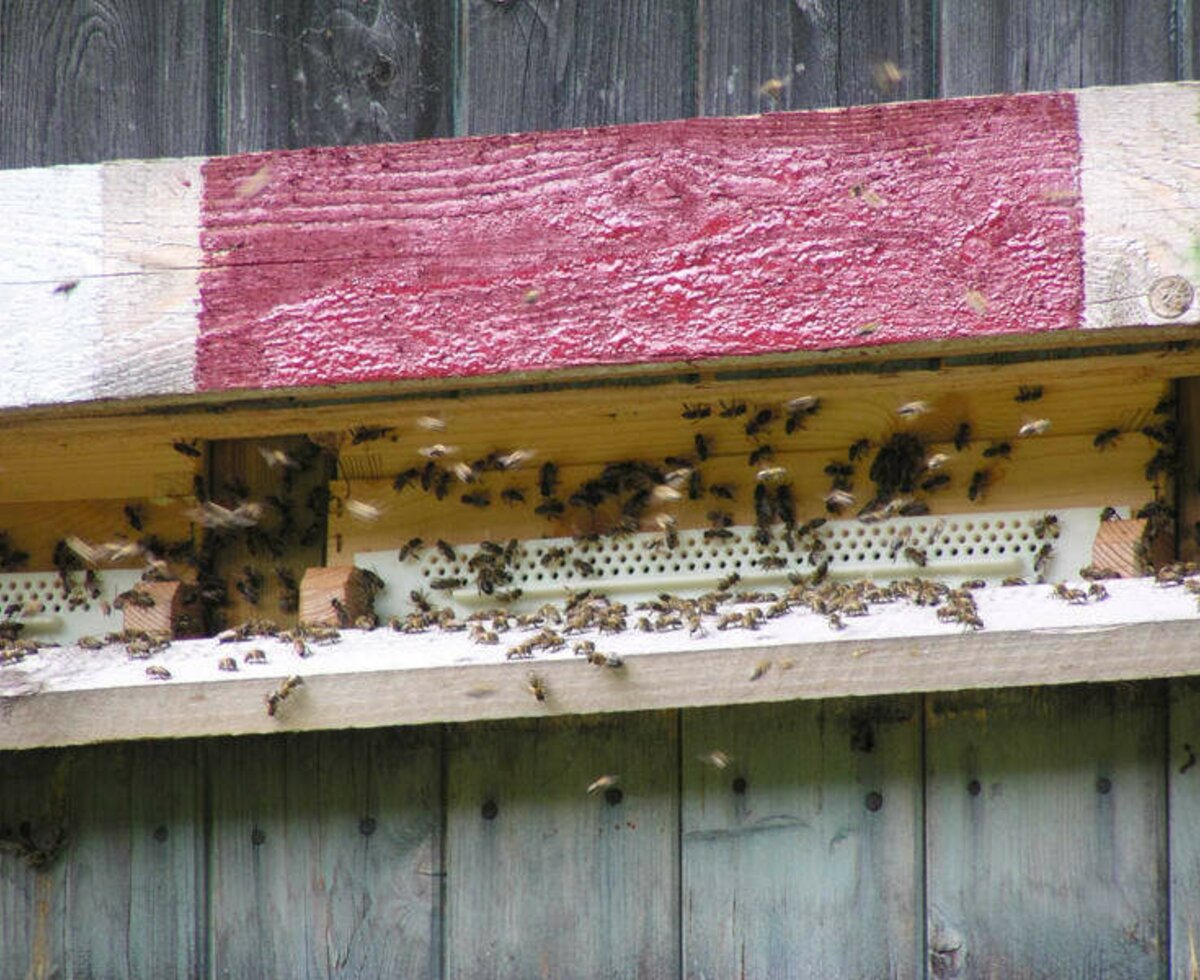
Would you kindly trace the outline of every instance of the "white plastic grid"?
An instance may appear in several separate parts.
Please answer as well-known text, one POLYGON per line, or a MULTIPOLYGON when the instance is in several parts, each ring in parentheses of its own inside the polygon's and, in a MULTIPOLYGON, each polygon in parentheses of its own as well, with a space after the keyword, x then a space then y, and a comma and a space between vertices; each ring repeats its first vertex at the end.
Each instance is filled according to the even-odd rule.
MULTIPOLYGON (((713 589, 718 581, 737 572, 739 589, 787 587, 789 574, 809 575, 827 558, 829 577, 883 580, 915 576, 954 580, 974 578, 997 582, 1008 577, 1036 578, 1035 562, 1044 544, 1053 548, 1040 573, 1049 581, 1076 576, 1079 568, 1088 564, 1100 514, 1099 507, 1054 510, 1059 536, 1039 538, 1035 529, 1047 512, 1017 512, 892 519, 868 525, 856 520, 832 520, 797 541, 790 551, 776 528, 770 543, 761 547, 753 541, 754 527, 732 527, 728 538, 706 538, 703 530, 679 531, 676 547, 666 550, 662 533, 647 533, 582 542, 567 537, 521 541, 504 567, 512 581, 497 586, 498 590, 519 589, 523 595, 513 608, 524 609, 562 598, 567 590, 591 589, 635 601, 665 592, 684 595, 713 589), (561 559, 546 559, 563 551, 561 559)), ((410 591, 421 590, 439 605, 450 605, 464 612, 499 604, 493 595, 481 594, 469 564, 479 545, 455 545, 453 562, 428 541, 421 551, 401 562, 396 551, 360 553, 355 563, 378 574, 388 587, 375 601, 380 616, 401 615, 411 611, 410 591), (447 592, 432 589, 434 581, 455 578, 467 579, 467 584, 447 592)))
POLYGON ((69 642, 87 635, 99 635, 122 630, 123 614, 111 606, 117 595, 133 587, 141 578, 141 572, 136 570, 109 570, 96 573, 96 586, 100 595, 94 599, 82 586, 82 573, 74 572, 71 577, 75 587, 72 593, 65 593, 56 572, 30 572, 0 573, 0 610, 13 610, 9 618, 25 624, 20 636, 41 641, 69 642))

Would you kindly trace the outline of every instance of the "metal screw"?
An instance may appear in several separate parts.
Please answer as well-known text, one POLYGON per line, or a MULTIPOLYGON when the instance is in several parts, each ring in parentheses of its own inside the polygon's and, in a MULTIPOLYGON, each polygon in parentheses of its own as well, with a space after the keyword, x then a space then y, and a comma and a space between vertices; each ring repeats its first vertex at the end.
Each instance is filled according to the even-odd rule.
POLYGON ((492 800, 486 800, 481 807, 481 816, 486 820, 494 820, 498 814, 498 805, 492 800))
POLYGON ((872 791, 867 794, 864 801, 867 809, 871 812, 876 812, 881 809, 883 802, 882 794, 876 791, 872 791))
POLYGON ((1151 285, 1148 294, 1148 301, 1152 311, 1158 316, 1165 319, 1178 318, 1190 308, 1194 299, 1194 288, 1183 276, 1173 275, 1156 279, 1151 285))

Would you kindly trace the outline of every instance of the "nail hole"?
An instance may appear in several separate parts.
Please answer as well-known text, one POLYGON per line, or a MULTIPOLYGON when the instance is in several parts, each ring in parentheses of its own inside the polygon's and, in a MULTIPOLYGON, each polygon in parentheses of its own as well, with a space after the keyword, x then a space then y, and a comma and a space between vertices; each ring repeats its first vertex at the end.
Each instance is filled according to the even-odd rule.
POLYGON ((972 796, 978 796, 981 792, 981 783, 977 780, 971 780, 967 786, 968 793, 972 796))
POLYGON ((498 805, 492 800, 486 800, 481 807, 481 816, 486 820, 494 820, 498 814, 498 805))
POLYGON ((605 798, 609 805, 615 806, 621 803, 623 799, 623 791, 618 787, 610 787, 605 790, 605 798))
POLYGON ((160 824, 153 832, 154 839, 159 842, 165 842, 168 838, 168 829, 164 826, 160 824))
POLYGON ((881 809, 883 802, 882 795, 876 791, 872 791, 866 795, 864 803, 867 809, 872 812, 876 812, 881 809))
POLYGON ((1111 791, 1112 785, 1111 780, 1105 777, 1099 777, 1096 782, 1096 789, 1101 794, 1107 794, 1111 791))
POLYGON ((739 776, 733 780, 732 789, 735 794, 744 795, 747 790, 747 782, 745 778, 739 776))
POLYGON ((258 846, 264 843, 266 838, 265 832, 256 826, 252 831, 251 836, 251 841, 253 845, 258 846))
POLYGON ((370 836, 375 832, 377 824, 375 819, 369 816, 360 819, 358 826, 359 832, 364 836, 370 836))

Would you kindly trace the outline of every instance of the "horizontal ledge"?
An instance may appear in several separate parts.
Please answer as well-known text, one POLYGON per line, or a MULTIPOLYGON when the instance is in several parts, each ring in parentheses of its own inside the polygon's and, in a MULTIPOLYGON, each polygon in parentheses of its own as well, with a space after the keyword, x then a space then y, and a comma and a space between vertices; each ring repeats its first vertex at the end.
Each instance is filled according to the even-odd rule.
POLYGON ((0 670, 0 750, 132 739, 211 736, 588 714, 824 698, 1177 677, 1200 673, 1194 597, 1181 589, 1161 589, 1148 580, 1110 583, 1112 603, 1072 607, 1051 596, 1048 587, 983 590, 979 610, 1001 626, 973 633, 936 623, 932 611, 885 607, 863 620, 850 620, 844 639, 807 639, 827 627, 819 617, 796 613, 767 623, 760 632, 711 633, 694 641, 683 634, 581 634, 624 659, 621 668, 596 667, 571 653, 506 663, 504 647, 479 647, 460 634, 406 636, 387 630, 345 632, 341 641, 302 660, 278 640, 260 639, 224 645, 212 640, 179 642, 154 661, 172 671, 172 681, 147 680, 144 661, 129 662, 115 647, 95 654, 61 649, 31 657, 24 665, 51 658, 18 676, 19 665, 0 670), (242 665, 236 674, 217 674, 214 658, 241 653, 256 645, 267 649, 270 662, 263 666, 242 665), (305 680, 271 717, 266 712, 265 697, 293 672, 305 680), (1036 628, 1012 629, 1013 618, 1039 624, 1036 628), (546 697, 539 701, 530 690, 535 677, 546 697))

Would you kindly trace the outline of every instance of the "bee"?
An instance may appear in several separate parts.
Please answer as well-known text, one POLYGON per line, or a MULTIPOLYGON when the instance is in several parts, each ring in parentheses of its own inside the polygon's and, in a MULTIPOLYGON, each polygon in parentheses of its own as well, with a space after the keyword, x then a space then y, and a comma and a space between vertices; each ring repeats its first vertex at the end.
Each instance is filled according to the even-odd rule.
POLYGON ((918 400, 903 404, 896 409, 896 414, 901 418, 905 420, 911 420, 931 412, 932 408, 927 401, 918 400))
POLYGON ((796 517, 794 495, 791 485, 787 483, 779 483, 775 490, 775 509, 780 519, 788 529, 795 527, 796 517))
POLYGON ((707 518, 713 527, 729 528, 733 523, 733 517, 727 512, 719 510, 708 511, 707 518))
POLYGON ((572 560, 572 565, 579 574, 586 577, 596 575, 596 570, 594 564, 584 559, 576 558, 572 560))
POLYGON ((446 445, 438 443, 428 446, 418 448, 418 453, 427 459, 434 460, 457 454, 459 450, 457 446, 446 445))
POLYGON ((694 445, 697 457, 701 461, 707 461, 711 452, 712 443, 711 439, 697 432, 694 437, 694 445))
POLYGON ((264 582, 264 576, 255 569, 248 565, 243 567, 243 577, 235 583, 237 591, 252 605, 258 605, 261 598, 261 592, 264 582))
POLYGON ((1102 601, 1109 598, 1109 594, 1106 588, 1099 582, 1092 582, 1087 591, 1088 597, 1096 601, 1102 601))
POLYGON ((776 555, 766 555, 758 558, 757 563, 763 570, 777 570, 786 567, 788 563, 786 558, 776 555))
POLYGON ((684 420, 695 421, 701 420, 710 417, 712 413, 712 409, 711 405, 701 403, 689 404, 684 402, 681 416, 684 420))
POLYGON ((1058 517, 1053 514, 1046 514, 1035 522, 1032 527, 1033 535, 1039 540, 1047 538, 1057 538, 1060 534, 1060 529, 1058 517))
POLYGON ((474 465, 463 462, 456 462, 449 469, 461 483, 467 484, 475 482, 476 476, 476 469, 474 465))
POLYGON ((747 410, 745 402, 738 400, 727 404, 723 401, 719 402, 720 410, 720 417, 728 419, 738 417, 745 414, 747 410))
POLYGON ((234 672, 238 670, 238 666, 236 660, 232 657, 227 656, 220 659, 217 665, 219 670, 229 672, 234 672))
POLYGON ((271 717, 276 716, 279 706, 293 694, 297 688, 305 683, 299 675, 290 675, 276 689, 265 697, 267 715, 271 717))
POLYGON ((1039 385, 1028 386, 1022 385, 1018 387, 1018 393, 1013 399, 1019 403, 1026 403, 1036 401, 1041 399, 1044 393, 1043 386, 1039 385))
POLYGON ((951 478, 949 474, 941 473, 932 476, 923 481, 920 485, 921 490, 928 492, 932 492, 946 486, 951 482, 951 478))
POLYGON ((1080 589, 1072 588, 1061 582, 1053 585, 1053 594, 1058 597, 1071 604, 1079 605, 1087 602, 1087 593, 1080 589))
POLYGON ((558 480, 558 468, 556 464, 552 462, 546 462, 541 467, 539 473, 539 490, 542 497, 549 498, 553 496, 558 480))
POLYGON ((749 676, 749 680, 753 682, 759 680, 768 673, 772 665, 772 661, 765 659, 756 663, 749 676))
POLYGON ((994 444, 983 450, 982 455, 985 458, 998 458, 1011 459, 1012 445, 1006 441, 1002 441, 994 444))
POLYGON ((1027 583, 1024 578, 1017 576, 1011 576, 1003 579, 1001 585, 1005 587, 1025 586, 1027 583))
POLYGON ((146 676, 155 680, 170 680, 172 675, 168 669, 159 665, 150 665, 145 670, 146 676))
POLYGON ((367 522, 374 522, 382 516, 381 508, 367 502, 349 498, 344 501, 345 511, 354 519, 367 522))
POLYGON ((1044 434, 1049 428, 1051 424, 1050 419, 1041 418, 1027 421, 1018 429, 1018 437, 1025 437, 1044 434))
POLYGON ((398 561, 404 561, 411 557, 415 557, 420 552, 424 545, 423 539, 419 537, 412 538, 401 547, 398 554, 398 561))
POLYGON ((623 659, 617 654, 600 652, 594 650, 587 655, 588 662, 596 666, 603 666, 615 669, 622 667, 624 663, 623 659))
POLYGON ((840 514, 844 508, 853 505, 855 499, 853 495, 846 491, 842 490, 833 490, 824 497, 825 506, 828 513, 833 514, 840 514))
POLYGON ((735 571, 726 576, 719 581, 717 585, 717 591, 722 592, 729 591, 741 581, 741 575, 735 571))
POLYGON ((619 782, 619 775, 606 774, 598 777, 587 787, 587 794, 593 795, 613 787, 619 782))
POLYGON ((751 419, 746 422, 744 428, 745 434, 749 437, 755 437, 762 429, 775 419, 775 411, 770 408, 762 408, 751 419))
POLYGON ((175 451, 190 458, 200 458, 203 452, 196 446, 197 440, 184 441, 180 440, 172 442, 172 446, 175 451))
POLYGON ((416 419, 416 426, 427 431, 445 431, 447 424, 443 419, 431 416, 421 416, 416 419))
POLYGON ((708 488, 708 492, 715 497, 726 500, 733 500, 735 495, 735 488, 733 484, 723 483, 725 484, 710 484, 708 488))
POLYGON ((756 466, 763 462, 774 458, 774 450, 772 446, 768 445, 763 445, 758 447, 749 454, 748 459, 748 465, 752 466, 756 466))
POLYGON ((721 528, 708 528, 703 533, 703 539, 707 542, 715 540, 728 540, 735 536, 728 528, 721 528))
POLYGON ((79 286, 79 279, 72 279, 59 282, 52 291, 52 295, 61 295, 68 296, 79 286))
POLYGON ((860 460, 869 452, 872 447, 872 443, 870 439, 866 438, 862 438, 851 444, 848 450, 848 455, 849 459, 852 463, 860 460))
POLYGON ((1106 429, 1096 435, 1093 440, 1093 446, 1102 451, 1115 445, 1121 433, 1120 429, 1115 427, 1106 429))
POLYGON ((727 769, 733 760, 727 753, 718 749, 716 749, 697 757, 702 763, 719 770, 727 769))
POLYGON ((925 469, 932 471, 939 469, 949 462, 950 457, 944 453, 934 453, 925 458, 924 465, 925 469))
POLYGON ((968 489, 968 499, 973 502, 978 500, 985 494, 990 482, 990 470, 978 470, 973 473, 968 489))
POLYGON ((975 590, 985 588, 987 584, 985 580, 979 579, 972 580, 967 580, 961 583, 960 588, 964 590, 975 590))
POLYGON ((953 442, 955 449, 960 452, 967 448, 970 444, 972 435, 972 429, 969 422, 961 422, 956 430, 953 442))
POLYGON ((543 567, 548 568, 558 567, 562 565, 568 555, 567 549, 560 547, 551 547, 544 552, 540 559, 540 563, 543 567))
POLYGON ((440 577, 431 580, 429 584, 430 588, 439 591, 451 591, 463 587, 467 584, 467 579, 460 577, 440 577))
POLYGON ((330 598, 330 604, 337 616, 339 627, 346 628, 350 625, 352 618, 348 610, 337 596, 330 598))
POLYGON ((139 531, 143 530, 143 521, 141 508, 132 504, 125 504, 123 509, 126 521, 133 530, 139 531))
POLYGON ((790 475, 789 471, 784 467, 778 466, 764 468, 756 473, 756 479, 759 484, 774 483, 787 480, 790 475))
POLYGON ((452 563, 457 562, 458 558, 456 551, 449 543, 442 539, 436 540, 436 547, 446 561, 452 563))
POLYGON ((498 634, 493 630, 488 629, 479 623, 473 623, 470 629, 470 635, 472 640, 477 643, 483 645, 493 645, 498 644, 499 638, 498 634))
POLYGON ((854 475, 854 469, 850 464, 834 461, 824 467, 824 473, 828 476, 837 480, 848 480, 854 475))
POLYGON ((487 508, 490 504, 490 495, 485 491, 470 493, 463 494, 460 499, 465 504, 479 508, 487 508))
POLYGON ((1148 425, 1141 428, 1141 433, 1147 437, 1165 445, 1175 443, 1177 436, 1177 427, 1174 420, 1169 420, 1159 425, 1148 425))
POLYGON ((379 440, 395 432, 394 427, 385 427, 357 426, 349 430, 352 445, 359 445, 366 442, 379 440))
POLYGON ((548 695, 548 691, 544 681, 539 675, 531 673, 527 678, 527 689, 538 702, 545 702, 548 695))
POLYGON ((811 395, 804 395, 789 400, 785 403, 785 407, 788 412, 802 412, 808 414, 815 414, 820 408, 821 401, 819 397, 811 395))
POLYGON ((515 504, 524 503, 526 499, 524 493, 520 488, 514 487, 510 487, 503 490, 500 495, 502 500, 508 504, 515 504))
POLYGON ((1040 547, 1035 556, 1033 567, 1035 572, 1040 576, 1043 574, 1052 556, 1054 550, 1053 545, 1047 542, 1040 547))
POLYGON ((418 610, 423 613, 430 613, 434 610, 426 594, 419 590, 412 590, 409 594, 409 599, 418 610))

